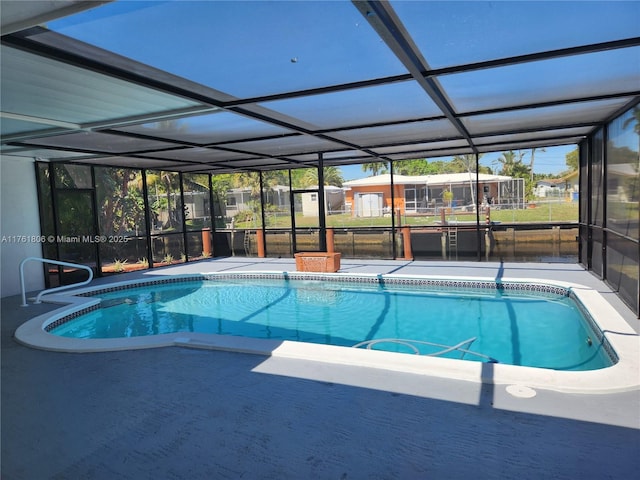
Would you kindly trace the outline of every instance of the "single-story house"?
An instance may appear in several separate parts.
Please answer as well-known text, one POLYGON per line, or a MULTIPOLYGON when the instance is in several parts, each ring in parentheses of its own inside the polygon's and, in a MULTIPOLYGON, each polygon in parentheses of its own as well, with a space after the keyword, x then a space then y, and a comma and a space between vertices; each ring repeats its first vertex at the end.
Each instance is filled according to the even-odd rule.
POLYGON ((545 197, 566 197, 571 196, 575 193, 577 199, 577 194, 579 190, 579 178, 578 171, 574 171, 560 178, 554 179, 544 179, 537 182, 534 193, 536 197, 544 198, 545 197))
MULTIPOLYGON (((226 217, 233 217, 242 211, 251 209, 250 202, 252 199, 252 190, 250 187, 230 188, 226 194, 226 217)), ((276 185, 265 190, 265 204, 273 205, 279 209, 288 210, 290 203, 290 187, 281 185, 276 185)))
POLYGON ((242 211, 250 209, 249 203, 251 199, 251 188, 246 187, 244 188, 237 188, 229 189, 226 194, 226 217, 233 217, 242 211))
POLYGON ((474 204, 490 204, 507 203, 511 205, 520 206, 524 204, 524 180, 501 175, 466 173, 455 173, 453 174, 423 175, 419 176, 394 175, 394 205, 391 204, 391 175, 387 174, 344 182, 346 207, 351 209, 354 216, 363 217, 381 216, 399 210, 402 215, 436 214, 444 206, 474 210, 474 204))
POLYGON ((607 191, 611 201, 616 202, 628 202, 637 203, 640 196, 640 192, 638 180, 638 170, 640 167, 640 163, 633 164, 629 163, 621 163, 617 164, 609 164, 607 170, 607 191))
POLYGON ((184 191, 184 204, 185 218, 195 220, 195 219, 208 218, 210 215, 209 196, 209 192, 191 191, 184 191))
MULTIPOLYGON (((324 187, 325 210, 326 214, 342 213, 345 208, 345 193, 342 188, 328 185, 324 187)), ((305 192, 301 194, 302 212, 304 216, 318 216, 319 209, 318 208, 318 192, 305 192)), ((317 186, 313 186, 309 189, 317 189, 317 186)))

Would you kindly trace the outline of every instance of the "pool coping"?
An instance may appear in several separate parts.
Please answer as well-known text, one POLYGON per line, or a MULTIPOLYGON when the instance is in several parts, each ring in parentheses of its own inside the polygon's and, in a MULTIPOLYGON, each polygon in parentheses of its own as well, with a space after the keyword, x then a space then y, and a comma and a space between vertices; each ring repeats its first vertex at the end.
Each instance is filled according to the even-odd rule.
POLYGON ((499 282, 544 285, 570 290, 576 298, 589 312, 618 357, 618 362, 608 368, 586 371, 564 371, 496 363, 485 363, 318 344, 187 332, 180 332, 151 336, 108 339, 78 339, 56 336, 45 331, 46 327, 62 318, 79 315, 100 305, 100 299, 83 296, 95 291, 113 291, 138 285, 170 283, 174 281, 213 277, 246 277, 283 276, 295 279, 338 279, 347 282, 349 277, 370 278, 372 282, 379 278, 399 280, 403 279, 453 282, 457 281, 498 283, 495 278, 453 276, 333 273, 327 274, 274 271, 254 271, 250 272, 212 272, 183 274, 154 280, 144 279, 125 281, 73 290, 65 294, 43 295, 42 300, 49 303, 63 304, 60 308, 27 321, 16 330, 15 337, 18 342, 33 348, 52 351, 82 353, 167 347, 172 346, 229 351, 276 357, 301 359, 327 363, 379 369, 469 381, 479 383, 517 385, 573 393, 610 393, 640 389, 640 336, 629 326, 618 312, 594 289, 575 283, 527 278, 501 278, 499 282))

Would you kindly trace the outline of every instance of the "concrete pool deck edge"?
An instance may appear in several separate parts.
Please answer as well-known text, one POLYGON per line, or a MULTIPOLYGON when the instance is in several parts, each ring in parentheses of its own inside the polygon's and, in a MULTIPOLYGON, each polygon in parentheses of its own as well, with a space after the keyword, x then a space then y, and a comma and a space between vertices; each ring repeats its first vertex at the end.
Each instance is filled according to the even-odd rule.
MULTIPOLYGON (((527 278, 504 278, 500 281, 546 284, 570 288, 592 316, 619 357, 619 361, 613 366, 597 370, 577 372, 429 357, 306 343, 183 332, 153 336, 112 339, 76 339, 55 336, 46 332, 43 327, 55 320, 98 304, 100 299, 76 296, 80 293, 104 289, 106 285, 74 290, 65 295, 55 294, 43 296, 45 302, 65 304, 60 308, 28 321, 17 329, 15 337, 18 342, 31 347, 45 350, 81 353, 166 347, 171 346, 232 351, 276 357, 310 360, 332 364, 359 366, 481 383, 513 385, 582 394, 610 393, 640 389, 640 338, 615 309, 595 289, 574 283, 527 278)), ((480 281, 496 281, 493 277, 479 277, 383 274, 387 277, 446 279, 480 281)), ((148 283, 151 279, 110 283, 108 287, 148 283)), ((240 273, 284 274, 284 271, 253 271, 240 273)), ((192 273, 177 276, 187 277, 199 274, 192 273)), ((217 272, 206 272, 201 275, 211 275, 217 272)), ((363 276, 377 274, 357 274, 363 276)))

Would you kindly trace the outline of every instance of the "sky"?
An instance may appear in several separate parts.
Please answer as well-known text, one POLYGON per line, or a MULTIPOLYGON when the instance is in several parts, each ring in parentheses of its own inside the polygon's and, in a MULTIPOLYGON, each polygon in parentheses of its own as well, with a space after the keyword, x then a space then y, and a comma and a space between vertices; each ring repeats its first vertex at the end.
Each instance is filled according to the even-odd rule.
MULTIPOLYGON (((51 22, 46 26, 59 32, 239 97, 252 97, 292 90, 344 83, 406 73, 406 69, 349 1, 301 1, 277 2, 210 1, 117 1, 51 22)), ((637 36, 640 2, 593 1, 519 2, 417 2, 390 2, 432 68, 468 63, 572 46, 585 42, 594 43, 637 36)), ((520 76, 518 85, 526 92, 534 80, 520 76)), ((517 67, 504 73, 518 75, 517 67)), ((542 72, 536 82, 547 78, 542 72)))
MULTIPOLYGON (((240 2, 207 0, 203 1, 118 1, 48 23, 48 28, 239 97, 251 97, 401 74, 407 71, 349 1, 240 2)), ((392 2, 390 2, 432 68, 573 46, 573 42, 594 43, 637 36, 640 2, 596 1, 516 2, 392 2), (531 34, 540 30, 544 35, 531 34)), ((478 109, 487 100, 493 107, 497 95, 510 105, 530 101, 529 95, 543 102, 560 89, 579 88, 585 93, 599 92, 607 69, 626 65, 632 74, 619 76, 629 82, 635 79, 632 60, 615 57, 610 65, 595 71, 579 63, 570 68, 558 69, 554 61, 541 62, 534 78, 521 73, 518 66, 499 69, 500 81, 483 77, 492 73, 491 69, 474 73, 472 79, 463 75, 442 76, 448 93, 454 93, 461 111, 478 109)), ((388 90, 360 89, 349 92, 350 98, 341 98, 342 93, 266 103, 266 107, 324 126, 322 121, 332 122, 337 107, 347 124, 357 124, 374 116, 380 121, 393 121, 396 114, 403 118, 422 118, 433 115, 435 107, 420 91, 420 101, 416 101, 416 93, 399 85, 384 86, 388 90), (393 95, 397 112, 375 112, 376 102, 371 99, 380 94, 393 95)), ((565 155, 576 146, 561 146, 536 151, 535 173, 556 174, 566 170, 565 155)), ((342 168, 345 181, 366 175, 359 166, 347 166, 342 168)), ((500 152, 483 156, 480 163, 494 168, 500 152)), ((619 55, 636 55, 639 50, 630 50, 619 55)))

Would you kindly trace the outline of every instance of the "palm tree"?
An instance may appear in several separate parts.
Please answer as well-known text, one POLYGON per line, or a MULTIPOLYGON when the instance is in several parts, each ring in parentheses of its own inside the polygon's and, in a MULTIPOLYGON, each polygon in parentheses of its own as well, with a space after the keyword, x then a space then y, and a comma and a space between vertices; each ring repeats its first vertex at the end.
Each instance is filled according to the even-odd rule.
POLYGON ((116 234, 122 234, 128 231, 139 231, 140 227, 144 228, 145 220, 144 204, 142 184, 142 172, 138 170, 111 167, 95 168, 97 190, 96 188, 97 200, 99 208, 99 222, 101 233, 116 234))
POLYGON ((497 161, 502 165, 501 174, 509 176, 513 178, 520 178, 524 179, 525 193, 526 199, 530 198, 533 192, 533 182, 530 181, 531 175, 530 166, 523 163, 524 152, 517 151, 519 152, 510 151, 506 152, 503 152, 501 157, 497 161))
MULTIPOLYGON (((176 172, 162 171, 146 171, 146 178, 148 189, 155 186, 156 192, 156 201, 159 201, 159 192, 163 192, 166 196, 167 212, 167 228, 172 228, 174 225, 179 223, 179 218, 177 218, 178 208, 172 208, 171 201, 171 195, 172 191, 180 188, 177 184, 178 175, 176 172)), ((133 182, 140 182, 143 180, 135 178, 133 182)), ((159 205, 155 207, 159 209, 159 205)))
POLYGON ((183 174, 183 182, 185 189, 196 191, 209 191, 209 174, 196 174, 190 173, 188 174, 183 174))
MULTIPOLYGON (((323 168, 324 185, 331 185, 341 187, 343 182, 342 174, 339 168, 334 166, 328 166, 323 168)), ((309 169, 305 172, 304 181, 306 186, 314 185, 318 185, 318 169, 309 169)))
POLYGON ((626 129, 633 122, 635 122, 634 129, 635 133, 639 135, 640 137, 640 106, 636 106, 633 110, 633 116, 624 121, 623 128, 626 129))
POLYGON ((233 183, 234 188, 249 188, 251 197, 255 197, 259 196, 260 192, 260 178, 258 173, 254 172, 244 173, 234 174, 233 183))
POLYGON ((450 163, 451 169, 458 173, 469 172, 467 173, 475 172, 475 155, 471 154, 465 155, 458 155, 454 156, 450 163))
POLYGON ((369 163, 363 163, 361 169, 365 172, 371 171, 373 176, 376 176, 381 173, 385 173, 387 170, 387 166, 386 162, 373 162, 369 163))
POLYGON ((532 185, 534 181, 534 166, 535 154, 536 150, 540 150, 542 152, 546 152, 545 148, 532 148, 531 151, 531 156, 529 168, 530 168, 530 178, 532 185))
POLYGON ((502 165, 500 174, 508 176, 516 176, 517 173, 522 173, 522 167, 529 168, 522 164, 524 154, 520 152, 515 152, 512 150, 505 152, 503 152, 501 157, 496 160, 502 165))
MULTIPOLYGON (((471 193, 472 205, 476 206, 476 201, 475 194, 473 186, 473 175, 475 172, 477 167, 476 162, 476 156, 468 154, 466 155, 457 155, 453 157, 452 164, 456 165, 460 168, 464 169, 469 175, 469 179, 470 189, 471 193)), ((478 164, 479 162, 479 158, 483 155, 478 153, 478 164)))

